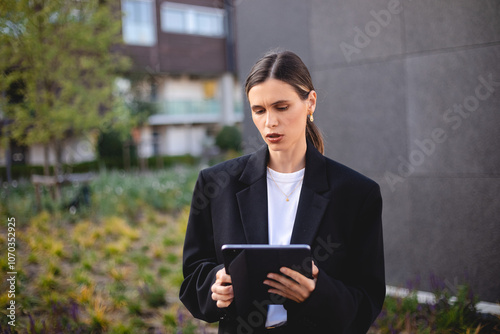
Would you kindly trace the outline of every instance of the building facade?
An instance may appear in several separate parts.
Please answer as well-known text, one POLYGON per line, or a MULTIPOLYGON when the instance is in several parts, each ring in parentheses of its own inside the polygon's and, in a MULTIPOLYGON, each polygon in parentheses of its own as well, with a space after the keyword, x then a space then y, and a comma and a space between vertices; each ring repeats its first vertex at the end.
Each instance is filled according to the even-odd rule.
POLYGON ((206 147, 213 144, 214 135, 222 125, 233 125, 242 121, 242 96, 236 77, 236 70, 234 44, 234 15, 232 6, 225 5, 223 1, 201 0, 168 1, 150 0, 121 0, 121 7, 124 14, 122 25, 124 45, 121 51, 133 59, 132 79, 128 77, 130 90, 138 99, 155 103, 157 112, 149 117, 147 123, 141 128, 137 137, 138 152, 141 157, 148 157, 156 155, 178 155, 185 154, 200 155, 206 147))

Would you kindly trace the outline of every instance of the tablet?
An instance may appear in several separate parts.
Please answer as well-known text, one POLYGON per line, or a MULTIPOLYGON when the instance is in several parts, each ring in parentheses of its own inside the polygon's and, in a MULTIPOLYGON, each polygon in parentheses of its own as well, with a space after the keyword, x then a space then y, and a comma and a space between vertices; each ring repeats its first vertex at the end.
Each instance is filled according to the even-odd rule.
POLYGON ((280 267, 287 267, 297 271, 309 278, 312 278, 312 260, 310 246, 304 244, 282 245, 248 244, 227 244, 222 246, 222 251, 226 272, 231 276, 236 305, 243 313, 250 303, 250 305, 256 302, 260 305, 265 304, 283 304, 286 299, 280 296, 266 292, 271 288, 263 283, 269 272, 280 273, 280 267))

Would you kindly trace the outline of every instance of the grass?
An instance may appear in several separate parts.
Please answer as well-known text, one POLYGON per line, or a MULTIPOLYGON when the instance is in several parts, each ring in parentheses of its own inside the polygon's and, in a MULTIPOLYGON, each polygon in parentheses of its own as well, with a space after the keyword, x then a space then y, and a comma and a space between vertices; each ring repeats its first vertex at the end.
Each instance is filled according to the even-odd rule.
MULTIPOLYGON (((16 292, 16 327, 8 326, 6 315, 0 314, 0 333, 110 333, 114 334, 137 333, 195 333, 216 332, 216 325, 206 324, 194 319, 178 300, 178 293, 182 278, 182 248, 192 191, 198 169, 178 167, 144 174, 116 172, 102 172, 91 183, 91 206, 78 205, 71 210, 66 204, 77 197, 82 186, 74 185, 63 188, 63 200, 53 201, 47 189, 42 189, 42 210, 37 210, 34 189, 27 181, 16 182, 15 187, 2 187, 0 191, 0 217, 16 217, 16 268, 17 273, 16 292)), ((420 305, 414 295, 404 299, 387 298, 382 313, 370 332, 374 334, 397 333, 459 333, 470 334, 499 332, 499 319, 478 319, 470 293, 463 287, 454 304, 447 303, 449 296, 440 291, 436 305, 420 305)), ((6 314, 9 297, 3 292, 0 296, 0 313, 6 314)), ((6 228, 0 231, 0 249, 6 249, 6 228)), ((1 272, 9 272, 6 256, 1 256, 0 263, 1 272)), ((6 279, 0 281, 0 291, 7 291, 6 279)))

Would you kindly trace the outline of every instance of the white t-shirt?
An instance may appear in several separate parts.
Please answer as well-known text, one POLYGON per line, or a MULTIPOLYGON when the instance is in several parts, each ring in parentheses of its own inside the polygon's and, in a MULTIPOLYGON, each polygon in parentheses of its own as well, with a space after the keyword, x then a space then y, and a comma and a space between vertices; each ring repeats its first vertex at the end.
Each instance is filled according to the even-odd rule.
MULTIPOLYGON (((297 211, 305 168, 293 173, 280 173, 268 168, 267 175, 268 214, 268 233, 270 245, 289 245, 297 211)), ((287 310, 281 305, 269 305, 266 323, 266 327, 278 325, 287 321, 287 310)))

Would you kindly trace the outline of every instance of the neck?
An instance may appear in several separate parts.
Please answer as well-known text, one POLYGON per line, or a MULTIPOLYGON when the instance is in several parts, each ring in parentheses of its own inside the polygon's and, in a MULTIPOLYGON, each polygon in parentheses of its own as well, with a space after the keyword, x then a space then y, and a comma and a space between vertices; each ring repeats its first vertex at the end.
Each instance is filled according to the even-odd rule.
POLYGON ((269 167, 274 170, 278 172, 285 173, 290 173, 299 171, 305 167, 305 159, 307 148, 307 144, 304 139, 304 142, 294 146, 287 150, 281 151, 277 151, 269 150, 269 167))

